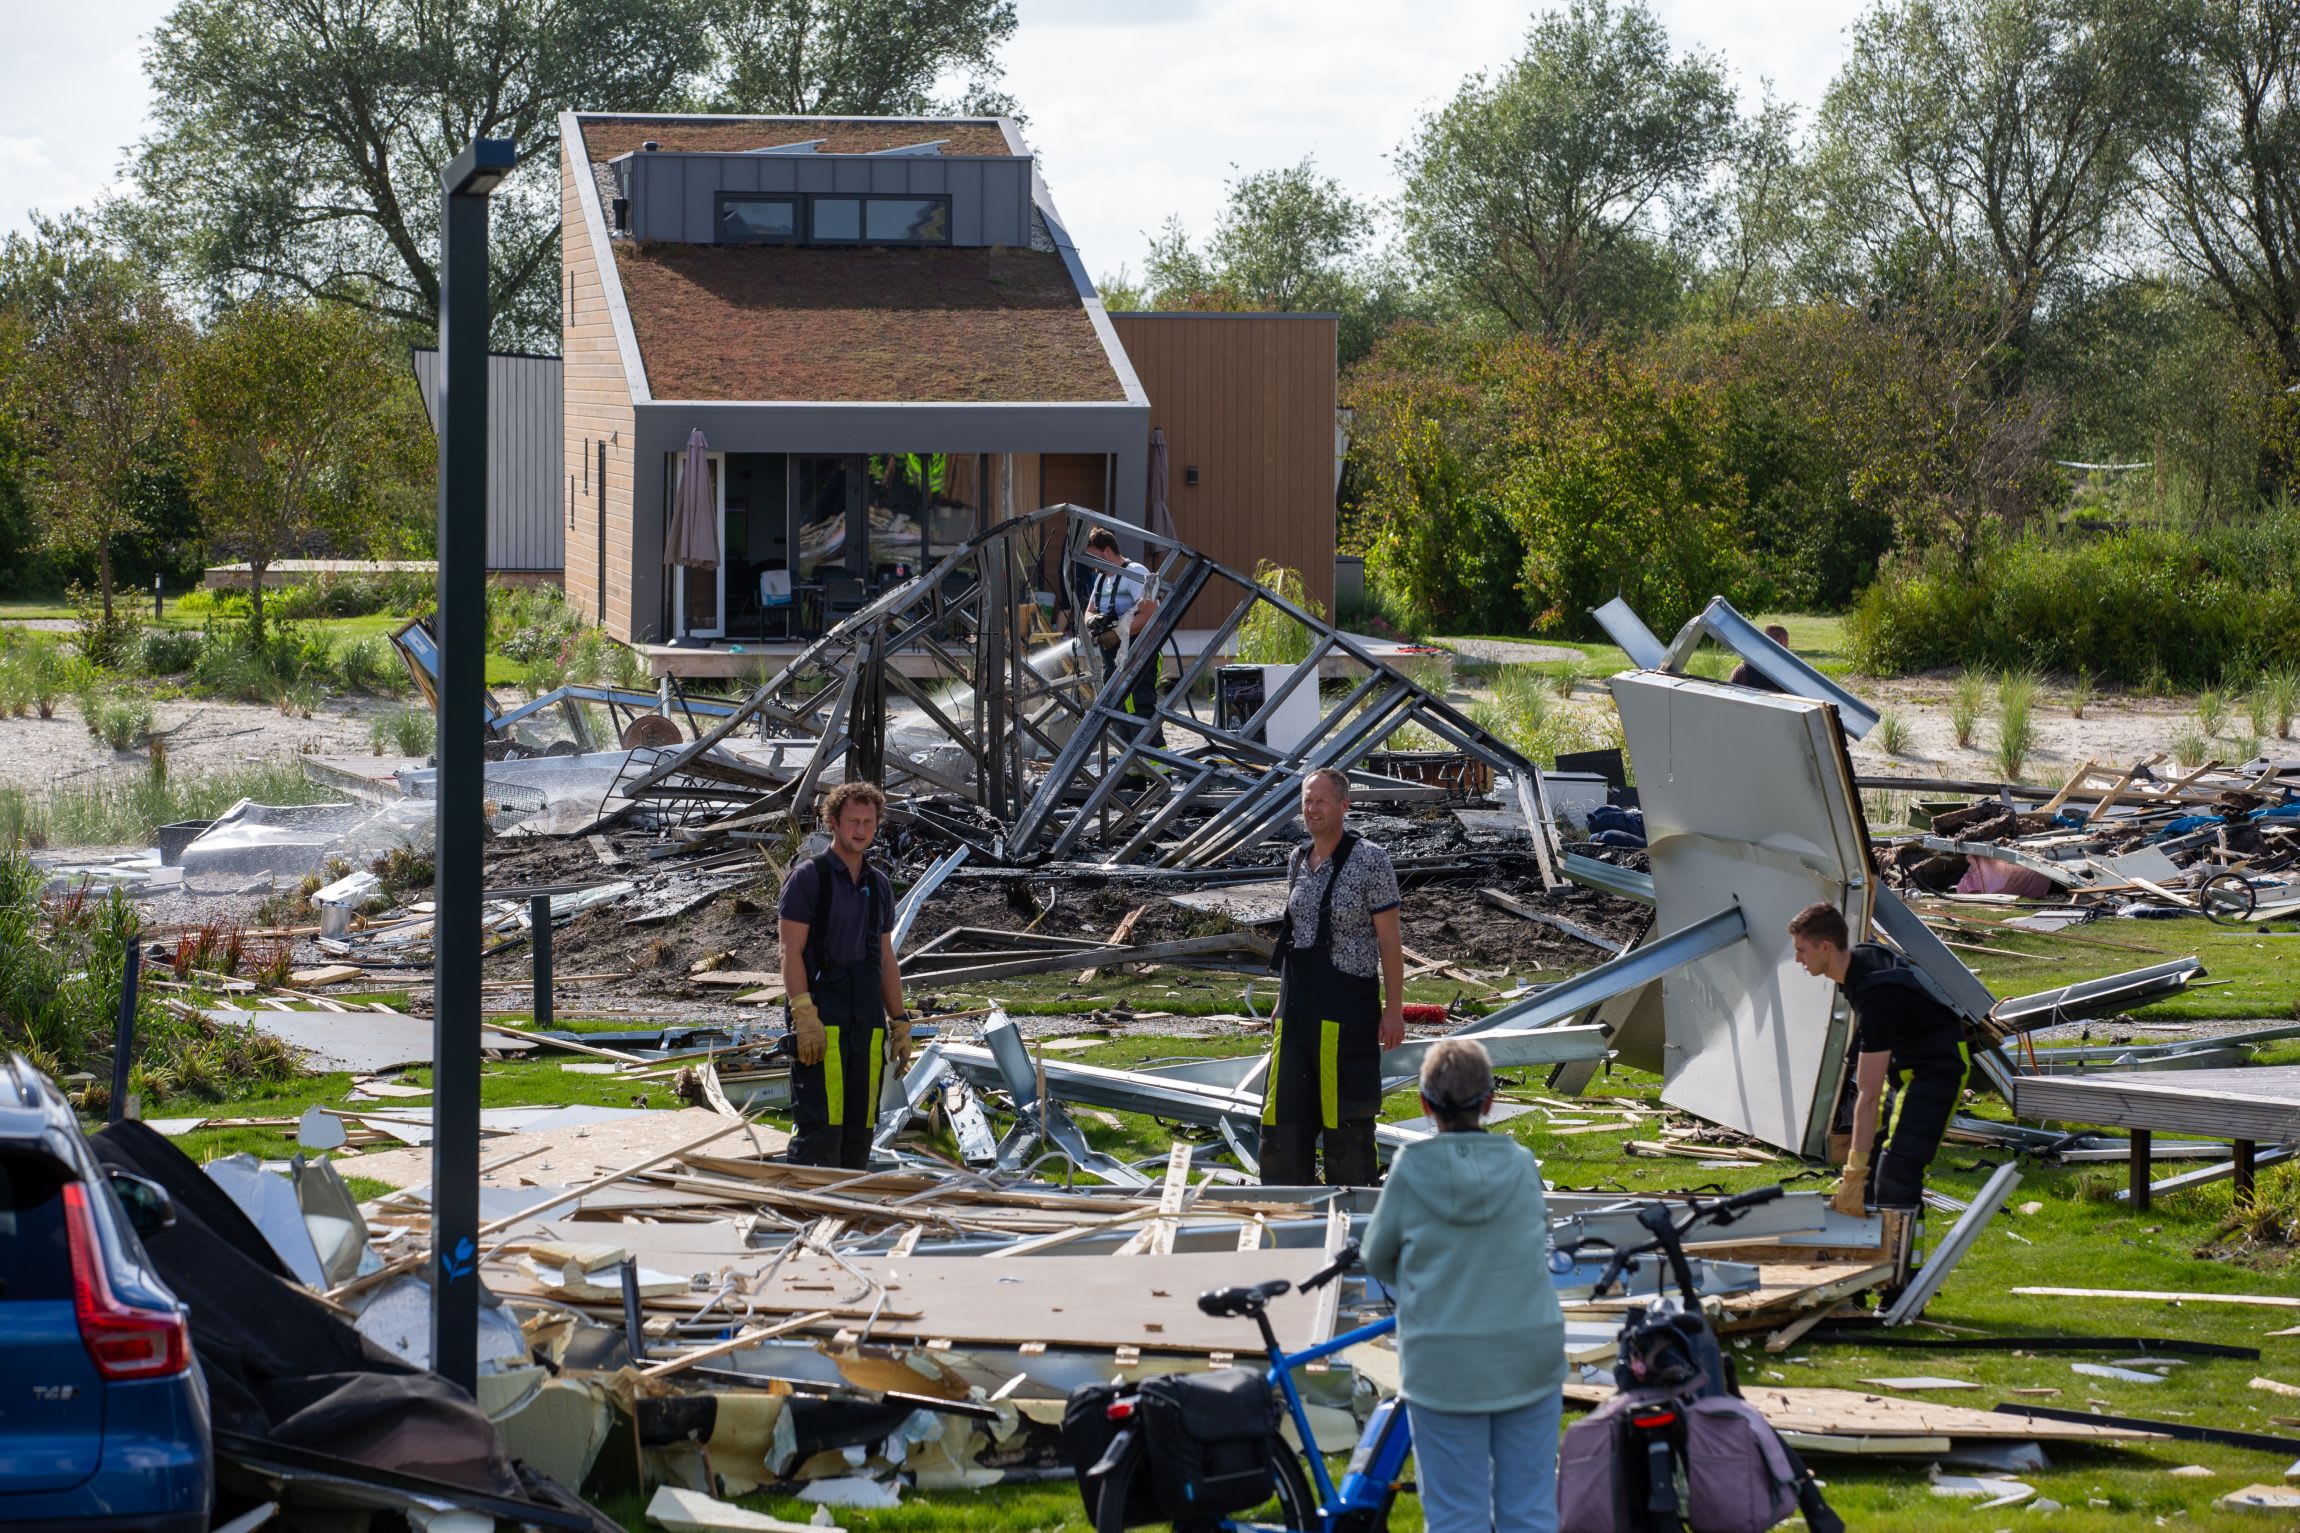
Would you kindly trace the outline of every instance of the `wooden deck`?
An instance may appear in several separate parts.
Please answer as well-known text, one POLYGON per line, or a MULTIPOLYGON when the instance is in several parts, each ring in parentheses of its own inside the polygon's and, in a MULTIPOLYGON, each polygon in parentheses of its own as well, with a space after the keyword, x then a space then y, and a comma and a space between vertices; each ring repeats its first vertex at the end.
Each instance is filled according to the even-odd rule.
POLYGON ((2254 1195, 2256 1145, 2300 1142, 2300 1065, 2216 1070, 2160 1071, 2115 1071, 2089 1075, 2021 1077, 2015 1081, 2013 1107, 2017 1118, 2126 1128, 2130 1133, 2129 1200, 2134 1211, 2145 1210, 2150 1202, 2150 1145, 2157 1130, 2233 1140, 2233 1198, 2241 1206, 2254 1195))

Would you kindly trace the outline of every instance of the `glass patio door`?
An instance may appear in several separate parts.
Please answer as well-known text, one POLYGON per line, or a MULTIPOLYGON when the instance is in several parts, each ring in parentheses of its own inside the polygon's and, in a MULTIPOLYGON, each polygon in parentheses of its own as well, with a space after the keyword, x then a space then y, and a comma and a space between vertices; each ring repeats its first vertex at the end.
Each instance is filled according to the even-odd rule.
MULTIPOLYGON (((708 568, 681 566, 673 570, 674 632, 687 638, 721 638, 725 631, 725 589, 727 548, 725 454, 713 451, 706 456, 720 562, 708 568)), ((686 461, 683 454, 673 455, 673 507, 682 491, 686 461)))

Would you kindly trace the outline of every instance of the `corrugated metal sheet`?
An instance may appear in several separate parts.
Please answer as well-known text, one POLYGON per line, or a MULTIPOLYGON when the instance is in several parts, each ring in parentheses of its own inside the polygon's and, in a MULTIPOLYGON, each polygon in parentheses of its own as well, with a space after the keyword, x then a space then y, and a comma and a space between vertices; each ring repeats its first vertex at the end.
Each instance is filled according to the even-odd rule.
MULTIPOLYGON (((565 510, 561 466, 563 447, 561 357, 492 353, 489 359, 488 564, 489 571, 561 573, 563 567, 565 510)), ((436 348, 414 348, 410 358, 427 413, 436 431, 439 358, 436 348)))

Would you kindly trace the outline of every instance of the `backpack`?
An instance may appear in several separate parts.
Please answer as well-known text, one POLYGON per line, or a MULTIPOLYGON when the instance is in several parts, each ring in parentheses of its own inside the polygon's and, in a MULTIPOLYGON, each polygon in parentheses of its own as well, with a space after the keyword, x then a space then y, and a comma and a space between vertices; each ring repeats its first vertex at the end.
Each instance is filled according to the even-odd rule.
POLYGON ((1140 1384, 1137 1411, 1144 1427, 1147 1452, 1145 1463, 1159 1509, 1178 1527, 1201 1525, 1260 1506, 1275 1493, 1268 1441, 1278 1429, 1278 1408, 1265 1372, 1236 1366, 1215 1371, 1153 1377, 1140 1384))
POLYGON ((1803 1508, 1811 1533, 1842 1533, 1843 1524, 1824 1503, 1800 1459, 1753 1405, 1736 1396, 1711 1394, 1688 1399, 1657 1391, 1619 1391, 1566 1432, 1561 1446, 1558 1485, 1559 1533, 1632 1533, 1643 1526, 1645 1465, 1632 1462, 1631 1413, 1674 1407, 1679 1419, 1671 1437, 1687 1482, 1686 1524, 1693 1533, 1765 1533, 1803 1508))

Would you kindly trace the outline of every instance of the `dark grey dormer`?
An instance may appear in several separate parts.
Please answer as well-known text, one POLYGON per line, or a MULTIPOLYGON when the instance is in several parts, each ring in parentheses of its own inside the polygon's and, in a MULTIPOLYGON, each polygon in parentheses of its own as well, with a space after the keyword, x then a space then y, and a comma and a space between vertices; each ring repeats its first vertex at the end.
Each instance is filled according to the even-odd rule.
POLYGON ((1030 247, 1032 160, 1027 156, 943 155, 935 142, 869 154, 825 154, 809 142, 741 152, 635 151, 611 161, 627 221, 616 230, 640 241, 833 245, 935 245, 1030 247))

